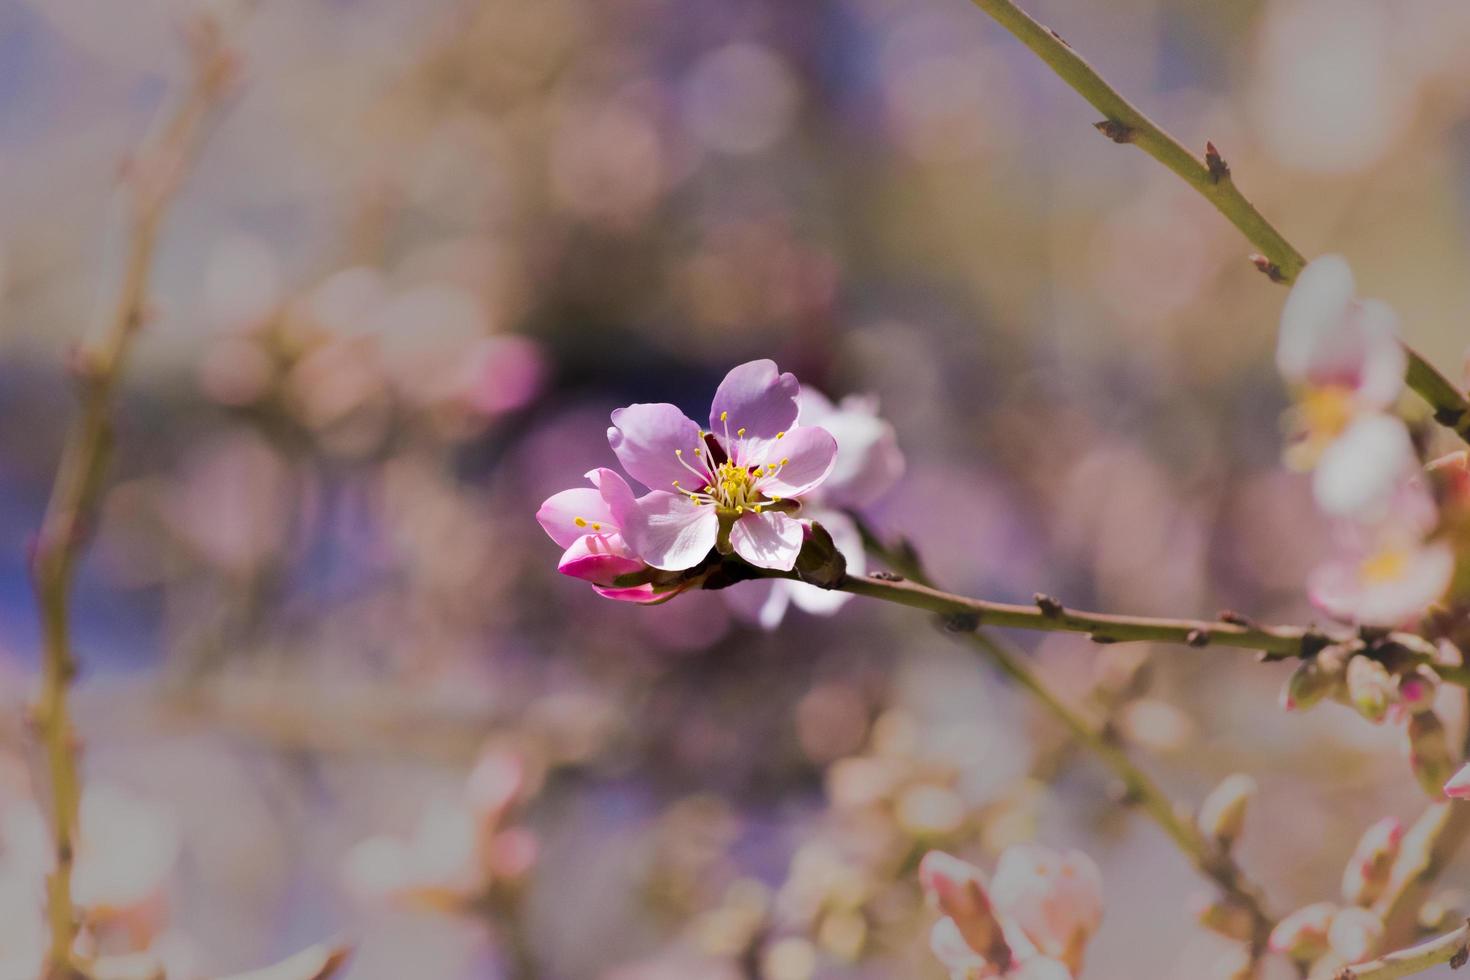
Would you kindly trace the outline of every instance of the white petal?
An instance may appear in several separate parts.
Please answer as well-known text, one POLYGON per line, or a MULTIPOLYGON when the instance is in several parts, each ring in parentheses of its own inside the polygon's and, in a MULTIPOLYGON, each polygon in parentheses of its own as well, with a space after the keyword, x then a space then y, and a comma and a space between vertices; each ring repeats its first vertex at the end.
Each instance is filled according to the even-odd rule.
POLYGON ((1313 488, 1315 497, 1322 510, 1331 515, 1358 518, 1374 516, 1383 509, 1402 480, 1417 469, 1418 462, 1406 425, 1397 417, 1379 414, 1360 416, 1323 452, 1314 475, 1313 488))

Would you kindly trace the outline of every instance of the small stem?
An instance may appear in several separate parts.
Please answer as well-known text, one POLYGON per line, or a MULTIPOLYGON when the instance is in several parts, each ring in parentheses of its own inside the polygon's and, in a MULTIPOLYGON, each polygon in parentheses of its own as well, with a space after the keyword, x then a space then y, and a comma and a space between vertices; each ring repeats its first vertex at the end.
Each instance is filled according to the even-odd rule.
MULTIPOLYGON (((1199 158, 1115 90, 1061 36, 1032 18, 1010 0, 971 0, 976 5, 1027 46, 1065 82, 1107 118, 1097 127, 1116 142, 1133 144, 1183 179, 1233 224, 1266 258, 1263 267, 1274 281, 1290 284, 1305 265, 1305 259, 1238 189, 1228 167, 1211 146, 1205 159, 1199 158)), ((1433 408, 1435 420, 1470 443, 1470 399, 1418 352, 1404 345, 1409 359, 1405 382, 1433 408)))
POLYGON ((1464 965, 1470 954, 1467 944, 1470 939, 1470 922, 1456 930, 1416 946, 1394 952, 1369 962, 1343 967, 1334 976, 1334 980, 1392 980, 1420 973, 1447 962, 1454 968, 1464 965))
POLYGON ((77 972, 72 950, 78 924, 70 889, 80 797, 76 742, 67 699, 76 668, 69 630, 71 589, 75 570, 92 521, 112 440, 111 398, 134 337, 145 320, 153 256, 163 216, 196 145, 199 128, 228 77, 229 60, 212 25, 195 37, 199 44, 194 85, 138 155, 129 179, 134 193, 122 284, 115 307, 101 335, 77 352, 74 364, 81 390, 81 412, 68 433, 32 558, 33 581, 41 616, 43 647, 41 690, 33 716, 43 744, 49 778, 51 831, 55 850, 55 866, 47 879, 47 906, 50 931, 48 977, 70 977, 77 972))

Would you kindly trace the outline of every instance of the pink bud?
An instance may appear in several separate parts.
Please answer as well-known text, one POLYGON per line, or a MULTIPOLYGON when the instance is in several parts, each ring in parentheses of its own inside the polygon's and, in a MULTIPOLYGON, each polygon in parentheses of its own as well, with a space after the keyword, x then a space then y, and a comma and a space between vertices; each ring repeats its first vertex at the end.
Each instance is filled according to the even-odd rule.
POLYGON ((956 929, 971 950, 1003 966, 1009 962, 1010 954, 994 915, 982 872, 974 866, 945 852, 931 851, 922 859, 919 869, 921 887, 936 901, 942 911, 953 920, 956 929))
POLYGON ((1443 786, 1443 791, 1446 796, 1453 799, 1461 799, 1470 798, 1470 764, 1466 764, 1443 786))
POLYGON ((1301 908, 1281 920, 1273 930, 1269 938, 1269 946, 1271 950, 1300 962, 1312 962, 1328 950, 1328 935, 1337 906, 1328 902, 1320 902, 1301 908))
POLYGON ((1403 838, 1404 830, 1402 823, 1395 817, 1385 817, 1372 825, 1365 831, 1345 869, 1342 886, 1343 897, 1349 903, 1362 906, 1371 905, 1386 887, 1403 838))
POLYGON ((1333 918, 1329 931, 1329 944, 1332 950, 1348 964, 1357 963, 1367 959, 1373 955, 1384 934, 1384 925, 1380 918, 1366 909, 1353 907, 1340 910, 1333 918))
POLYGON ((1203 834, 1228 848, 1243 830, 1246 813, 1250 802, 1257 793, 1257 785, 1254 779, 1247 774, 1235 773, 1224 780, 1204 799, 1197 817, 1197 825, 1203 834))
POLYGON ((558 571, 565 575, 584 580, 603 587, 612 587, 619 576, 639 572, 647 566, 629 552, 618 535, 590 534, 577 539, 568 547, 558 565, 558 571))

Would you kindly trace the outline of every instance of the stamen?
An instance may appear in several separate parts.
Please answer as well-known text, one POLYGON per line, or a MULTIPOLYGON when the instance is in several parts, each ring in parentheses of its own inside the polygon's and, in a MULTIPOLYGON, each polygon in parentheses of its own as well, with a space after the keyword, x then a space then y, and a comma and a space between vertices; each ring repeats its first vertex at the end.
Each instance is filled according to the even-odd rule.
POLYGON ((579 527, 586 527, 589 523, 583 518, 579 516, 574 518, 574 524, 579 527))
POLYGON ((738 428, 736 433, 737 437, 743 437, 746 431, 747 430, 743 427, 738 428))
POLYGON ((592 531, 600 531, 602 527, 601 523, 597 522, 593 522, 591 525, 592 531))
POLYGON ((777 440, 784 438, 786 431, 781 431, 777 433, 776 438, 777 440))

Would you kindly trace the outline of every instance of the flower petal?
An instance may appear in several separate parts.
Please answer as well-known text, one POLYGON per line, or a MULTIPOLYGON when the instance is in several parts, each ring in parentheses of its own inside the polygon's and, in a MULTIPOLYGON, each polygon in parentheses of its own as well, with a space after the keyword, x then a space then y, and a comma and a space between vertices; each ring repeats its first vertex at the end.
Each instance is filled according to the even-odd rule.
POLYGON ((821 497, 835 505, 847 507, 865 507, 890 490, 904 472, 905 462, 892 425, 878 415, 876 401, 870 397, 848 396, 836 407, 821 394, 808 386, 801 389, 799 422, 824 428, 836 439, 838 449, 836 463, 821 487, 821 497))
POLYGON ((744 440, 767 441, 794 427, 798 413, 797 395, 800 387, 794 374, 780 372, 774 361, 763 359, 744 363, 730 370, 717 389, 711 407, 710 430, 722 437, 727 430, 733 439, 738 429, 745 428, 744 440))
POLYGON ((735 520, 730 532, 730 542, 737 554, 752 565, 775 570, 789 570, 794 567, 804 536, 801 523, 778 511, 768 511, 760 514, 748 512, 735 520))
POLYGON ((1463 799, 1470 798, 1470 764, 1466 764, 1444 785, 1444 792, 1447 797, 1454 799, 1463 799))
POLYGON ((594 488, 580 487, 559 492, 546 500, 538 511, 536 517, 539 523, 557 545, 566 548, 593 531, 592 524, 606 524, 612 527, 616 525, 613 515, 599 492, 594 488), (583 521, 582 525, 576 524, 579 518, 583 521))
POLYGON ((773 441, 763 458, 752 459, 751 463, 777 467, 777 471, 774 475, 761 478, 756 485, 768 496, 787 498, 797 497, 815 488, 823 482, 834 466, 837 455, 837 442, 829 432, 816 426, 799 426, 787 432, 781 439, 773 441))
POLYGON ((631 488, 623 477, 615 471, 608 468, 602 467, 590 471, 584 475, 598 490, 615 525, 619 528, 628 521, 630 516, 636 509, 636 498, 631 488))
POLYGON ((626 471, 651 490, 670 491, 675 481, 694 490, 699 477, 689 471, 680 458, 702 473, 707 469, 695 451, 705 451, 700 428, 676 407, 666 403, 632 405, 612 412, 613 427, 608 430, 609 443, 626 471))
POLYGON ((775 629, 784 617, 791 600, 794 583, 771 579, 762 579, 744 583, 723 591, 727 605, 738 618, 767 630, 775 629))
POLYGON ((1341 621, 1370 626, 1397 627, 1415 618, 1444 595, 1453 577, 1455 557, 1450 546, 1442 542, 1435 542, 1416 549, 1401 558, 1403 565, 1401 573, 1391 578, 1375 580, 1363 573, 1364 562, 1347 560, 1329 562, 1315 568, 1308 578, 1309 597, 1318 608, 1341 621))
POLYGON ((1315 499, 1324 512, 1336 516, 1365 517, 1382 510, 1405 475, 1417 469, 1417 459, 1406 425, 1397 417, 1379 414, 1369 414, 1360 417, 1323 451, 1314 474, 1313 487, 1315 499))
POLYGON ((643 571, 646 567, 644 563, 632 554, 619 534, 588 534, 574 541, 566 550, 558 565, 558 571, 563 574, 610 588, 618 576, 643 571))
POLYGON ((1399 322, 1397 314, 1384 302, 1377 300, 1364 300, 1357 311, 1358 325, 1363 341, 1362 363, 1359 367, 1358 398, 1360 403, 1373 408, 1386 409, 1392 405, 1404 388, 1407 363, 1407 355, 1399 338, 1399 322))
POLYGON ((1355 292, 1354 280, 1348 262, 1340 255, 1327 255, 1314 260, 1300 273, 1283 307, 1278 337, 1277 366, 1284 377, 1293 382, 1327 383, 1345 369, 1351 369, 1359 354, 1356 331, 1351 330, 1348 320, 1355 292))
POLYGON ((719 519, 714 507, 697 505, 682 495, 656 491, 641 497, 623 530, 624 536, 634 552, 649 565, 664 570, 683 570, 698 565, 715 545, 719 532, 719 519))

